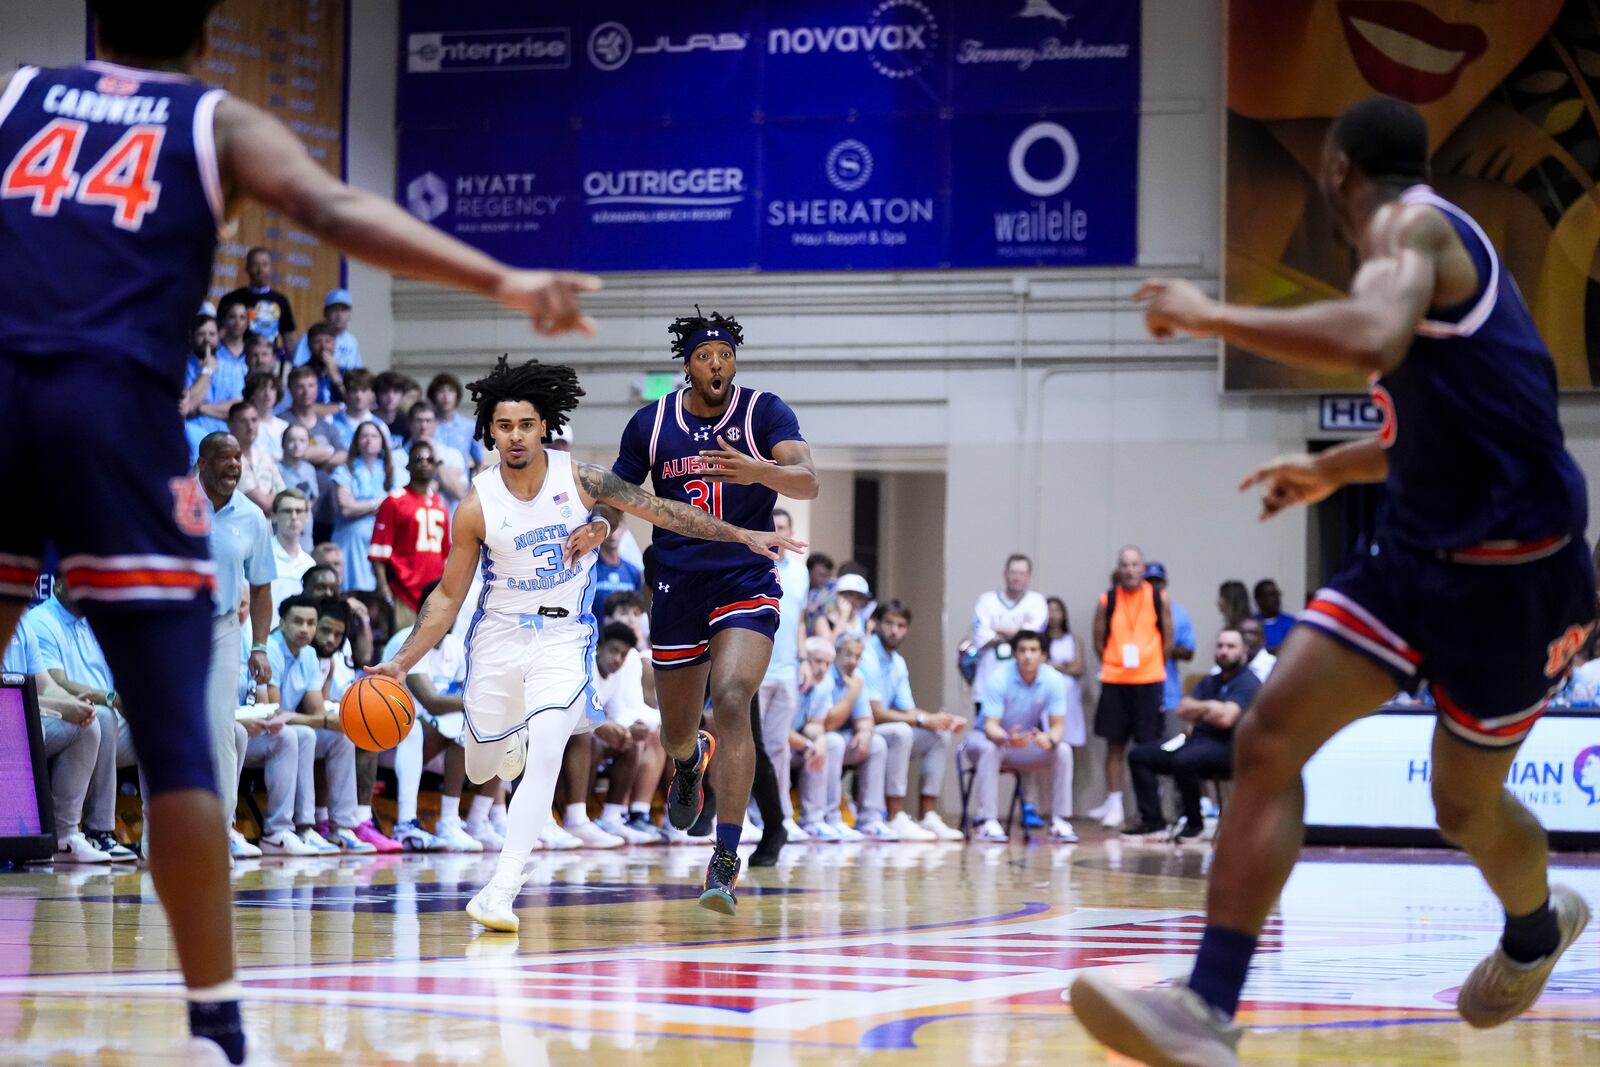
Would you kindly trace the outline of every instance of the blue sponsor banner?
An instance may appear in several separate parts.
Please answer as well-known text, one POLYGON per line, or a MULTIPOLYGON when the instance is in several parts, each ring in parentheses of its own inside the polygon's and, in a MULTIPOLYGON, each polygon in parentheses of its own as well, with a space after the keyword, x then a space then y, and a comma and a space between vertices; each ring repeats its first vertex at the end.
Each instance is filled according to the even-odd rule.
POLYGON ((762 109, 771 117, 816 117, 854 114, 934 113, 947 104, 949 89, 948 53, 950 23, 949 0, 792 0, 768 3, 763 37, 765 72, 762 109))
POLYGON ((1129 263, 1135 257, 1140 5, 1136 0, 704 0, 690 7, 651 0, 404 0, 401 22, 398 198, 416 214, 509 262, 605 270, 918 268, 1129 263))
POLYGON ((586 129, 581 132, 578 154, 581 165, 576 209, 583 220, 574 265, 589 270, 615 270, 749 268, 756 266, 757 141, 749 136, 729 137, 724 127, 586 129))
POLYGON ((950 260, 953 266, 982 267, 1024 265, 1099 265, 1132 263, 1136 253, 1137 152, 1138 124, 1135 117, 1122 112, 1073 112, 1034 116, 959 115, 952 124, 952 156, 950 260))
POLYGON ((531 128, 519 137, 494 137, 471 131, 408 131, 399 143, 397 192, 399 199, 413 214, 489 254, 517 266, 566 266, 573 263, 581 221, 576 168, 576 134, 568 128, 531 128))
POLYGON ((1136 105, 1139 98, 1140 4, 1098 0, 973 0, 954 4, 951 38, 951 105, 957 112, 1007 110, 1028 111, 1086 109, 1136 105))
POLYGON ((761 213, 760 261, 763 268, 780 270, 881 269, 939 266, 944 257, 946 222, 945 127, 935 118, 867 119, 847 125, 827 120, 768 124, 765 129, 763 203, 761 213))

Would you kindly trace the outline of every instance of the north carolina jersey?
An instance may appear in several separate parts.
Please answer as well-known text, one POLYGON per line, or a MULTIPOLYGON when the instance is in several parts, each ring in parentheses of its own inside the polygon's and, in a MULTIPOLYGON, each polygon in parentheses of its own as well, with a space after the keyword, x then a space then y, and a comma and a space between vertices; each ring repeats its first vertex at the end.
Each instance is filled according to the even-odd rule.
POLYGON ((155 372, 177 392, 183 379, 189 323, 206 294, 224 208, 213 131, 214 112, 224 93, 184 76, 91 61, 84 66, 58 69, 19 68, 0 97, 0 291, 14 299, 0 300, 0 353, 32 357, 74 353, 130 360, 155 372))
POLYGON ((1510 274, 1505 271, 1488 237, 1469 215, 1420 184, 1403 192, 1401 203, 1434 206, 1449 220, 1478 271, 1479 284, 1472 298, 1419 324, 1409 352, 1397 368, 1372 383, 1373 397, 1385 416, 1379 436, 1387 452, 1388 524, 1398 538, 1430 551, 1453 551, 1502 542, 1521 544, 1582 534, 1587 522, 1587 493, 1582 472, 1565 448, 1557 410, 1558 385, 1554 363, 1510 274))
MULTIPOLYGON (((717 482, 706 479, 700 451, 718 448, 717 438, 761 462, 772 463, 773 448, 784 441, 803 441, 794 412, 775 394, 734 386, 725 412, 715 419, 701 419, 686 408, 683 389, 636 411, 623 433, 613 473, 636 485, 649 476, 656 496, 690 504, 735 526, 758 531, 772 531, 777 492, 765 486, 717 482)), ((684 536, 658 527, 653 531, 653 543, 661 565, 680 571, 703 571, 750 567, 752 558, 749 548, 741 543, 709 541, 684 536)))
POLYGON ((537 497, 531 501, 518 500, 506 487, 499 463, 474 476, 473 483, 484 515, 485 537, 480 566, 482 584, 477 610, 523 618, 539 629, 592 621, 593 569, 599 553, 591 551, 569 566, 564 560, 564 546, 572 530, 586 521, 587 512, 579 498, 569 453, 546 449, 547 475, 537 497))

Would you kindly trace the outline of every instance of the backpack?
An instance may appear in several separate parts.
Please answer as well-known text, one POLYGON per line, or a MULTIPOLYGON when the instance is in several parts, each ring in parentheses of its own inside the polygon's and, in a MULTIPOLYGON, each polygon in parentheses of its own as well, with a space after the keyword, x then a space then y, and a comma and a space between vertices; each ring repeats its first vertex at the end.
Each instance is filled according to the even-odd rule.
MULTIPOLYGON (((1109 638, 1111 622, 1117 601, 1116 593, 1119 586, 1112 584, 1106 595, 1107 610, 1106 615, 1107 633, 1109 638)), ((1154 603, 1156 610, 1156 625, 1164 646, 1166 639, 1164 615, 1161 609, 1160 594, 1152 589, 1154 603)), ((1149 584, 1147 579, 1145 584, 1149 584)))

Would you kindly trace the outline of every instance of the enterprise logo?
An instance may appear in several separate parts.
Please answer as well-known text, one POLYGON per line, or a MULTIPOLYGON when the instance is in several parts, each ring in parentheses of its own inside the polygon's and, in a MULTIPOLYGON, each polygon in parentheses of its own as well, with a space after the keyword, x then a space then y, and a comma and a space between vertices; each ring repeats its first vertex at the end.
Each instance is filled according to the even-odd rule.
POLYGON ((485 31, 448 31, 410 34, 407 43, 407 72, 412 73, 447 73, 477 71, 513 71, 569 68, 571 61, 570 33, 566 27, 489 30, 485 31))

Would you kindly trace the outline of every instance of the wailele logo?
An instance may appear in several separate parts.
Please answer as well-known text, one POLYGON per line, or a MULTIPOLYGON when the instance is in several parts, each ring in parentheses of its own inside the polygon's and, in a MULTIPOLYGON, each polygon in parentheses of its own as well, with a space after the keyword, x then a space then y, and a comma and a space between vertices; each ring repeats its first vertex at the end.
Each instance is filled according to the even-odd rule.
POLYGON ((1588 805, 1600 804, 1600 744, 1596 744, 1580 751, 1574 761, 1573 768, 1574 782, 1579 790, 1588 797, 1588 805))
POLYGON ((1029 126, 1016 138, 1011 147, 1008 160, 1011 178, 1018 188, 1029 195, 1040 198, 1049 198, 1061 193, 1074 180, 1080 161, 1080 153, 1075 140, 1069 131, 1057 123, 1042 121, 1029 126), (1044 180, 1036 176, 1028 168, 1026 158, 1028 151, 1041 140, 1050 140, 1060 148, 1063 158, 1059 173, 1044 180))

